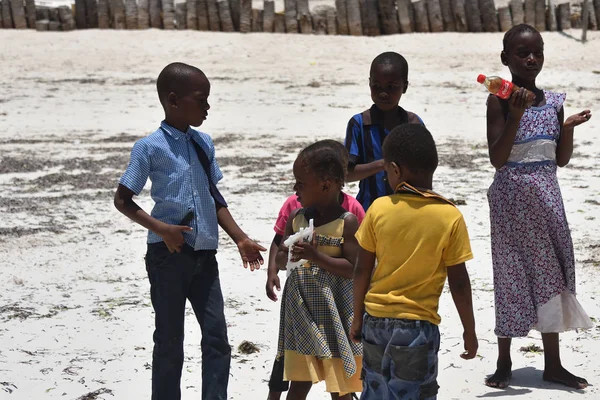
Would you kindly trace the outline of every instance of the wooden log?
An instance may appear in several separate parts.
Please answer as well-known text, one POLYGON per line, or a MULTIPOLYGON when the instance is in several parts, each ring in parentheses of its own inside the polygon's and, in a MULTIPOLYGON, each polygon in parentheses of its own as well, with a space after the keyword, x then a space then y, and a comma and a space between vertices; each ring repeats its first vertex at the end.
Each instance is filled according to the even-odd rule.
POLYGON ((341 35, 348 35, 349 33, 348 21, 346 4, 346 0, 335 0, 336 13, 337 25, 337 32, 341 35))
POLYGON ((263 10, 256 9, 252 9, 252 32, 262 32, 262 24, 263 26, 262 16, 263 10))
POLYGON ((13 23, 15 29, 27 29, 27 22, 23 0, 10 0, 10 5, 13 23))
POLYGON ((183 3, 179 3, 175 4, 175 24, 177 29, 179 30, 183 30, 187 29, 187 3, 185 2, 181 2, 183 3))
MULTIPOLYGON (((284 0, 284 10, 286 29, 286 33, 297 33, 298 31, 297 8, 297 4, 296 0, 284 0)), ((243 5, 243 0, 242 1, 242 7, 243 5)))
POLYGON ((346 6, 348 26, 348 31, 350 35, 356 36, 360 36, 363 34, 363 30, 361 16, 360 0, 346 0, 346 6))
POLYGON ((430 28, 431 32, 437 32, 435 33, 443 32, 444 30, 443 18, 441 12, 440 0, 426 0, 426 5, 430 28))
POLYGON ((416 32, 430 32, 429 24, 425 0, 419 0, 412 3, 414 11, 415 27, 416 32))
POLYGON ((85 5, 87 29, 97 29, 99 24, 98 19, 98 6, 96 0, 86 0, 85 5))
MULTIPOLYGON (((109 0, 98 0, 98 6, 97 4, 98 14, 98 29, 109 29, 111 24, 110 21, 109 0)), ((141 29, 147 29, 149 21, 148 12, 148 0, 140 0, 139 12, 142 12, 145 3, 145 12, 146 18, 145 25, 142 26, 141 21, 143 17, 140 13, 139 15, 138 22, 138 27, 141 29)))
POLYGON ((480 0, 479 2, 483 27, 485 32, 498 32, 499 29, 498 24, 498 19, 495 5, 493 0, 480 0))
POLYGON ((273 0, 264 0, 263 11, 263 31, 270 33, 274 31, 275 8, 275 4, 273 0))
MULTIPOLYGON (((39 20, 47 20, 49 21, 50 16, 49 18, 50 13, 49 12, 49 8, 44 6, 40 6, 42 7, 36 7, 36 21, 39 20)), ((0 26, 1 24, 2 19, 0 16, 0 26)), ((0 4, 2 3, 2 1, 0 0, 0 4)), ((1 8, 1 4, 0 6, 0 10, 1 8)))
POLYGON ((595 31, 598 30, 597 18, 594 6, 592 0, 588 0, 588 7, 589 23, 588 28, 595 31))
POLYGON ((411 0, 397 0, 397 11, 399 24, 399 28, 401 33, 413 33, 414 29, 412 6, 411 0))
POLYGON ((240 27, 240 12, 241 0, 231 0, 230 3, 231 15, 235 31, 239 31, 240 27))
POLYGON ((112 26, 114 29, 121 30, 126 29, 126 23, 125 6, 122 0, 111 0, 111 9, 113 17, 113 21, 112 26))
POLYGON ((252 0, 241 0, 240 19, 240 33, 248 33, 252 31, 252 0))
POLYGON ((335 8, 331 7, 327 10, 326 16, 327 24, 327 34, 330 35, 337 35, 338 33, 337 22, 337 13, 335 8))
POLYGON ((10 0, 2 0, 1 7, 1 15, 3 23, 2 24, 4 29, 11 29, 14 27, 11 14, 10 7, 10 0))
POLYGON ((522 0, 510 0, 509 6, 512 19, 512 22, 514 26, 525 23, 525 17, 523 4, 522 0))
POLYGON ((600 0, 593 0, 593 6, 596 18, 596 24, 599 29, 600 29, 600 0))
POLYGON ((540 32, 546 30, 546 4, 545 0, 535 0, 535 23, 534 27, 540 32))
POLYGON ((549 31, 557 31, 558 29, 558 24, 556 12, 556 7, 551 0, 548 0, 547 21, 547 26, 549 31))
MULTIPOLYGON (((0 0, 0 29, 4 29, 3 23, 2 12, 2 0, 0 0)), ((36 20, 38 19, 37 17, 36 20)))
POLYGON ((536 18, 535 4, 536 0, 524 0, 524 23, 533 26, 535 26, 536 18))
POLYGON ((314 12, 313 10, 312 16, 312 20, 314 24, 314 30, 315 34, 320 35, 326 35, 327 33, 327 20, 326 16, 327 15, 322 12, 314 12))
POLYGON ((501 32, 506 32, 511 28, 513 24, 509 7, 501 7, 497 9, 498 13, 498 16, 499 24, 501 32))
POLYGON ((308 0, 296 0, 297 8, 297 16, 300 32, 304 34, 311 34, 313 31, 313 23, 311 14, 309 8, 309 4, 308 0))
POLYGON ((149 9, 150 27, 153 28, 161 29, 162 27, 161 4, 161 0, 149 0, 149 9))
POLYGON ((571 28, 570 3, 563 3, 558 5, 558 30, 563 31, 571 28))
POLYGON ((465 0, 465 6, 468 25, 469 31, 478 33, 479 32, 483 32, 483 28, 480 9, 478 0, 465 0))
POLYGON ((36 15, 36 13, 35 0, 25 0, 25 13, 27 25, 29 29, 35 29, 36 15))
POLYGON ((570 20, 571 28, 576 29, 580 29, 582 28, 582 24, 581 5, 574 4, 574 6, 570 15, 570 20))
POLYGON ((587 41, 587 35, 589 16, 589 1, 587 0, 583 0, 582 9, 582 31, 581 42, 584 43, 587 41))
POLYGON ((400 32, 396 7, 395 0, 378 0, 378 7, 379 13, 381 20, 381 30, 383 34, 396 34, 400 32))
POLYGON ((219 18, 221 23, 222 31, 225 32, 233 32, 235 31, 231 14, 229 0, 219 0, 217 4, 218 4, 219 14, 219 18))
POLYGON ((365 24, 363 24, 363 34, 370 36, 380 36, 381 32, 379 16, 377 0, 365 0, 364 7, 366 13, 365 24))
POLYGON ((171 30, 175 28, 175 17, 174 0, 162 0, 162 11, 163 29, 167 30, 171 30))
POLYGON ((36 31, 49 31, 49 25, 50 21, 46 19, 40 19, 42 20, 37 20, 35 26, 36 31))
MULTIPOLYGON (((126 29, 133 30, 138 29, 138 12, 136 0, 125 0, 126 29)), ((184 4, 186 3, 181 3, 184 4)))
POLYGON ((50 21, 48 25, 48 30, 51 31, 60 31, 61 29, 61 23, 58 21, 50 21))
POLYGON ((277 33, 285 33, 285 15, 282 13, 276 13, 274 19, 274 32, 277 33))
POLYGON ((54 7, 49 9, 49 20, 52 21, 61 23, 60 22, 60 13, 58 8, 54 7))
POLYGON ((451 0, 451 4, 454 18, 457 32, 468 32, 469 31, 465 4, 465 0, 451 0))
POLYGON ((186 29, 194 30, 198 30, 197 11, 197 7, 196 0, 186 0, 186 29))
POLYGON ((198 30, 203 31, 208 31, 210 28, 209 19, 208 15, 207 0, 197 0, 197 6, 196 10, 197 22, 198 30))
POLYGON ((453 13, 452 0, 440 0, 441 12, 442 16, 444 25, 444 30, 449 32, 453 32, 457 31, 456 25, 453 13))
POLYGON ((87 28, 86 5, 86 0, 75 0, 75 17, 76 25, 77 29, 85 29, 87 28))
POLYGON ((71 31, 76 29, 76 24, 73 16, 71 7, 67 6, 59 6, 58 9, 59 16, 61 28, 62 31, 71 31))
POLYGON ((209 24, 210 31, 214 31, 216 32, 220 31, 220 21, 219 17, 218 10, 217 0, 207 0, 207 8, 209 24))

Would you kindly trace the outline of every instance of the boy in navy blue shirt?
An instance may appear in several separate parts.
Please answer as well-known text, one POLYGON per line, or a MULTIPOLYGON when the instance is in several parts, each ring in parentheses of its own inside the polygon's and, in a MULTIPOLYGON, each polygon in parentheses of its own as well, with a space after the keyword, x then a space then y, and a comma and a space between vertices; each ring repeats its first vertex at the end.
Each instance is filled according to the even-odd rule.
POLYGON ((357 199, 361 204, 366 212, 373 201, 382 196, 393 193, 385 179, 384 167, 382 153, 382 146, 385 138, 392 129, 399 125, 409 123, 424 124, 419 116, 399 106, 400 98, 405 94, 408 87, 408 64, 405 58, 396 52, 386 52, 377 56, 372 62, 370 69, 369 85, 373 104, 371 108, 359 114, 354 115, 348 123, 345 142, 349 154, 348 177, 347 182, 360 181, 357 199))
POLYGON ((250 266, 251 270, 258 269, 263 262, 260 252, 267 250, 248 237, 235 222, 225 205, 215 201, 211 192, 211 182, 214 186, 223 177, 215 158, 215 150, 210 136, 189 127, 201 125, 208 115, 210 84, 203 72, 196 68, 182 63, 172 63, 164 68, 157 80, 158 95, 165 112, 165 119, 158 130, 135 143, 128 168, 120 180, 114 202, 117 210, 148 229, 148 248, 146 256, 146 267, 151 287, 151 299, 155 314, 154 344, 152 370, 152 400, 176 400, 181 398, 180 383, 183 361, 184 320, 186 299, 190 301, 202 331, 202 399, 226 399, 231 356, 216 257, 219 224, 237 245, 245 267, 250 266), (133 195, 139 195, 149 177, 152 183, 151 196, 155 203, 150 216, 133 201, 133 195), (201 156, 205 157, 206 165, 202 165, 201 156))

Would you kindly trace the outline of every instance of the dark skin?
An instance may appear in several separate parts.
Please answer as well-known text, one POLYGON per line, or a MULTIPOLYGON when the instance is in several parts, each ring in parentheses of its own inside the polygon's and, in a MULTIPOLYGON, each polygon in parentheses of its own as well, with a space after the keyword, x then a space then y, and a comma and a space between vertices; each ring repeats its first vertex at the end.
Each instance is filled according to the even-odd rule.
MULTIPOLYGON (((405 94, 408 88, 409 82, 405 80, 405 75, 401 68, 388 64, 373 65, 370 72, 369 83, 372 101, 382 113, 384 128, 389 131, 402 123, 401 118, 397 111, 398 105, 403 94, 405 94)), ((363 180, 384 170, 384 165, 383 160, 377 160, 370 163, 351 166, 348 174, 347 181, 351 182, 363 180)), ((412 112, 408 112, 408 123, 420 124, 418 117, 412 112)))
MULTIPOLYGON (((464 359, 472 359, 477 355, 478 343, 475 327, 470 280, 465 264, 461 263, 447 268, 448 282, 453 299, 463 326, 464 352, 460 355, 464 359)), ((360 248, 354 274, 353 288, 354 292, 354 316, 364 316, 365 309, 364 300, 369 288, 372 274, 376 260, 376 254, 360 248)), ((415 173, 405 166, 390 162, 386 162, 386 170, 389 182, 392 187, 397 187, 400 183, 405 182, 417 188, 431 191, 433 174, 415 173)), ((363 319, 354 317, 351 329, 351 339, 357 343, 361 343, 363 319)))
MULTIPOLYGON (((161 102, 165 111, 165 122, 183 132, 187 132, 189 126, 200 126, 206 119, 210 106, 208 102, 210 91, 210 83, 204 74, 194 73, 189 76, 188 92, 178 95, 173 92, 166 94, 161 102)), ((143 210, 133 199, 134 193, 124 185, 119 185, 115 194, 114 205, 119 211, 137 223, 161 237, 171 253, 180 252, 185 242, 182 234, 193 229, 188 226, 166 224, 154 218, 143 210)), ((226 207, 217 206, 217 219, 220 226, 231 238, 237 244, 245 269, 249 266, 251 270, 259 269, 264 262, 260 252, 267 250, 249 238, 239 227, 226 207)))
MULTIPOLYGON (((301 161, 297 158, 293 168, 296 181, 294 189, 302 206, 307 209, 314 221, 315 228, 329 223, 338 219, 345 211, 341 206, 339 200, 342 182, 326 177, 317 177, 312 171, 308 171, 301 161)), ((358 219, 353 215, 345 216, 344 223, 342 256, 338 258, 331 257, 319 252, 314 240, 310 243, 297 243, 292 246, 292 260, 296 261, 302 259, 310 261, 316 264, 321 268, 333 274, 350 279, 353 274, 353 267, 359 247, 354 235, 358 227, 358 219)), ((288 248, 282 242, 294 232, 292 223, 299 210, 295 210, 289 216, 286 227, 284 237, 275 258, 275 263, 280 269, 284 269, 288 259, 288 248)), ((305 400, 312 386, 312 382, 302 382, 292 381, 286 399, 291 400, 305 400)), ((351 393, 341 396, 337 393, 331 393, 331 399, 351 400, 351 393)))
MULTIPOLYGON (((515 92, 507 102, 509 116, 505 118, 501 100, 494 96, 489 97, 487 113, 487 132, 490 160, 493 166, 498 169, 504 166, 511 152, 519 124, 527 106, 525 88, 537 94, 534 106, 545 105, 544 92, 536 86, 536 78, 543 66, 544 58, 542 37, 537 33, 525 32, 514 37, 506 51, 501 52, 501 62, 508 67, 512 75, 512 81, 522 89, 515 92)), ((545 363, 543 380, 558 383, 581 390, 589 385, 584 378, 575 376, 564 368, 560 358, 558 333, 542 333, 545 363)), ((591 117, 590 110, 585 110, 564 120, 564 111, 561 107, 558 117, 562 129, 556 151, 556 162, 559 167, 567 165, 573 153, 573 135, 575 127, 588 121, 591 117)), ((512 375, 512 362, 510 354, 511 338, 498 338, 498 350, 497 371, 486 380, 486 385, 496 388, 507 388, 512 375)))

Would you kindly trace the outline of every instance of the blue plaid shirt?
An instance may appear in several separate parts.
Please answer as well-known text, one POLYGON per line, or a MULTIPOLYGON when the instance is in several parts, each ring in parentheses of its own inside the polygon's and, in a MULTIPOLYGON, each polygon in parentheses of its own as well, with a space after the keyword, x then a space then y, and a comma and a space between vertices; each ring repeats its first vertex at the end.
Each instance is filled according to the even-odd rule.
MULTIPOLYGON (((198 158, 194 147, 190 140, 195 140, 205 151, 210 161, 210 171, 212 180, 215 184, 221 180, 223 176, 215 158, 215 149, 211 138, 206 134, 190 128, 184 133, 169 125, 163 121, 159 129, 134 144, 129 164, 119 183, 128 188, 138 195, 144 187, 149 177, 151 181, 151 196, 155 203, 151 213, 152 217, 166 223, 178 225, 190 209, 194 211, 195 217, 191 224, 193 231, 184 233, 185 242, 197 250, 212 250, 218 248, 218 224, 215 204, 210 192, 206 173, 198 158)), ((148 243, 156 243, 162 241, 161 237, 150 231, 148 235, 148 243)))

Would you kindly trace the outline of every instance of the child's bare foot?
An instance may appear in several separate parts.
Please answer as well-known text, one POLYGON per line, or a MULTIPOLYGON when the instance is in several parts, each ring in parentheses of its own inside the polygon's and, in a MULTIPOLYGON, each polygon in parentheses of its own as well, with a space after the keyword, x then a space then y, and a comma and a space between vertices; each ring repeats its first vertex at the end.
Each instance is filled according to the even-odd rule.
POLYGON ((486 378, 485 384, 490 387, 504 389, 508 387, 510 380, 512 376, 511 365, 504 366, 498 366, 494 374, 487 379, 486 378))
POLYGON ((588 383, 586 379, 576 376, 571 373, 561 366, 560 366, 555 369, 546 369, 543 374, 543 380, 546 381, 560 384, 577 389, 583 389, 588 387, 588 383))

